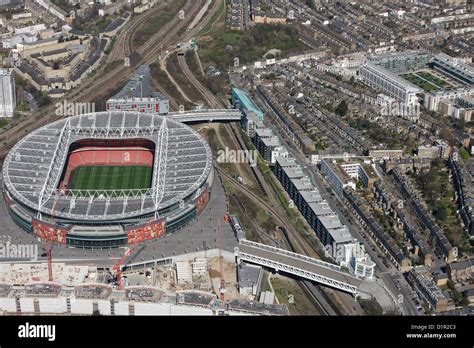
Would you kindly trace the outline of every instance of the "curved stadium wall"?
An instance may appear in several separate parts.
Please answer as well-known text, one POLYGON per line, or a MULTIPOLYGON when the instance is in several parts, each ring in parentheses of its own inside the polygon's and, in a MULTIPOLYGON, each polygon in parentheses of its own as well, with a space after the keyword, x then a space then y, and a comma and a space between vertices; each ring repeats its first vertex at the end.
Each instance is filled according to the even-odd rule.
POLYGON ((208 144, 195 130, 177 121, 157 115, 128 112, 101 112, 72 117, 52 123, 32 132, 18 143, 10 152, 5 160, 3 170, 4 198, 12 219, 25 230, 41 238, 76 247, 91 248, 110 247, 136 243, 163 236, 182 227, 195 218, 207 204, 213 179, 212 156, 208 144), (82 179, 74 178, 78 169, 82 170, 82 179), (141 175, 145 181, 134 180, 141 175), (127 181, 134 184, 130 186, 123 184, 127 181), (119 186, 113 186, 114 179, 119 186))

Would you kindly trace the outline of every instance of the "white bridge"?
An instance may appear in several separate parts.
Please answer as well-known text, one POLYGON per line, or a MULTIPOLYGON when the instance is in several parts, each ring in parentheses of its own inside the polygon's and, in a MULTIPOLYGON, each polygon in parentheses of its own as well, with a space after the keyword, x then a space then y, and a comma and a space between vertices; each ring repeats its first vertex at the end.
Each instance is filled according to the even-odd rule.
POLYGON ((202 122, 207 122, 240 121, 242 117, 241 111, 236 109, 202 109, 200 110, 187 111, 179 112, 171 112, 166 116, 172 119, 183 123, 202 122))
POLYGON ((324 285, 356 295, 358 288, 362 282, 362 280, 345 272, 341 271, 341 267, 333 264, 282 249, 246 240, 241 240, 238 249, 238 256, 240 260, 256 264, 276 270, 292 274, 324 285))

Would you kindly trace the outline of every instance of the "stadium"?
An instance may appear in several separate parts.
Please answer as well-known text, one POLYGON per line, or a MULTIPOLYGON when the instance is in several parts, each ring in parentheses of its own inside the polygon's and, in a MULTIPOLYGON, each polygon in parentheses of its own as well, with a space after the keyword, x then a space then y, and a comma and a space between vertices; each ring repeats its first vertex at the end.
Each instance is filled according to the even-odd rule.
POLYGON ((129 245, 159 237, 177 230, 197 217, 207 204, 213 180, 212 154, 209 145, 194 129, 170 117, 144 113, 109 111, 81 115, 57 121, 36 130, 18 142, 5 159, 3 170, 4 197, 10 216, 21 228, 41 238, 70 246, 85 248, 99 248, 129 245))

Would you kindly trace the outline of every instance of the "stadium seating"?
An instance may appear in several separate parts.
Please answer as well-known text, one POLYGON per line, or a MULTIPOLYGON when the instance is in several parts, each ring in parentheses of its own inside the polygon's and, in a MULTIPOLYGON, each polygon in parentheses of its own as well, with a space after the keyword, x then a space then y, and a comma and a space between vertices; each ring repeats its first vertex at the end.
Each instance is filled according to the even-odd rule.
POLYGON ((147 166, 152 167, 154 156, 152 151, 146 148, 140 147, 124 147, 120 148, 112 147, 85 147, 72 151, 69 155, 67 166, 63 180, 59 186, 63 189, 68 188, 68 183, 72 172, 79 167, 90 166, 110 165, 125 166, 129 165, 134 166, 147 166))

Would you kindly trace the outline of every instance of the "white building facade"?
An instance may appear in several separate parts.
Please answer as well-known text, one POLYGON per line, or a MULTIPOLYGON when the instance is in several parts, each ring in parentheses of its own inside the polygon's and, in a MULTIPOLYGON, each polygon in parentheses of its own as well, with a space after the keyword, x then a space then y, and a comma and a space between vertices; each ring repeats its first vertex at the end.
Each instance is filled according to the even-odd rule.
POLYGON ((0 87, 0 118, 9 117, 13 117, 16 106, 16 96, 15 81, 13 73, 13 69, 9 68, 10 69, 0 69, 0 80, 1 78, 0 87))
POLYGON ((416 86, 382 67, 369 63, 364 63, 359 70, 359 74, 364 83, 384 94, 394 98, 408 106, 418 104, 418 99, 417 94, 423 91, 416 86))

